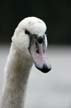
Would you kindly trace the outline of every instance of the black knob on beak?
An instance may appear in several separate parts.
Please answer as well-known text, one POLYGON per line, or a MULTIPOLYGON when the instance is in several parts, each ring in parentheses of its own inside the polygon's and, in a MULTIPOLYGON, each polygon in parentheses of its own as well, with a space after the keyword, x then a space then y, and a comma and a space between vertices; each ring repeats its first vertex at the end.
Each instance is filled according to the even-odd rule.
POLYGON ((37 38, 38 43, 41 44, 43 43, 43 36, 42 38, 41 36, 37 38))

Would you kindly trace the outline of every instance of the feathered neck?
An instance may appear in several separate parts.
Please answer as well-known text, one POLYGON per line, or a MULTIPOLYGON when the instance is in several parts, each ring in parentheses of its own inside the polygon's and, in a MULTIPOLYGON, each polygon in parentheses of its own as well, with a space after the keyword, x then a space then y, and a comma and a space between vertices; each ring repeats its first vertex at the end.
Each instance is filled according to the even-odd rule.
POLYGON ((22 108, 22 102, 24 97, 23 97, 25 94, 26 87, 28 79, 30 69, 32 65, 32 61, 31 58, 26 55, 24 51, 22 55, 21 52, 18 51, 18 48, 17 50, 13 43, 12 44, 10 49, 10 53, 9 54, 7 63, 5 71, 6 73, 6 78, 5 83, 4 87, 5 86, 3 91, 2 104, 1 108, 22 108))

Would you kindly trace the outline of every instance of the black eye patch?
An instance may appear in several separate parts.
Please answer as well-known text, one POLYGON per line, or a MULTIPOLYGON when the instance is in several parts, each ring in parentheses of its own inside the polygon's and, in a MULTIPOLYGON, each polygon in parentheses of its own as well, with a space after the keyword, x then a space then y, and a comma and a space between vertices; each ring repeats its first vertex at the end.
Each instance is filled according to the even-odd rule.
POLYGON ((27 30, 25 30, 25 34, 30 35, 31 33, 27 30))
POLYGON ((44 39, 43 40, 43 36, 42 38, 41 36, 37 38, 38 43, 41 44, 42 44, 44 39))

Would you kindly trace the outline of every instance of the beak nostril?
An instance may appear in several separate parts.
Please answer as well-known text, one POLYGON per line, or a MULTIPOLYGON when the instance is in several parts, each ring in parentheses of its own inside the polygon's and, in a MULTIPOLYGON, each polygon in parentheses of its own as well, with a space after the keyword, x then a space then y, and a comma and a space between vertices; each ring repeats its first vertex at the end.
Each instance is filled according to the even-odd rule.
POLYGON ((40 54, 39 53, 39 50, 37 48, 36 53, 40 54))
POLYGON ((38 40, 39 44, 42 44, 43 40, 43 38, 42 37, 38 37, 37 42, 38 40))

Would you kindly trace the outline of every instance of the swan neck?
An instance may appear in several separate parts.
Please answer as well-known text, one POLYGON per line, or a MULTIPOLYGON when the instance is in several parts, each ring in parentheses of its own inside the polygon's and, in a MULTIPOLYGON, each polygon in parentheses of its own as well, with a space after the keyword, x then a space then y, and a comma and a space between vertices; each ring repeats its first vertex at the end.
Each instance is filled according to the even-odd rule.
POLYGON ((3 93, 2 105, 1 108, 22 108, 23 98, 24 96, 25 98, 25 95, 26 87, 30 71, 30 69, 32 65, 32 61, 30 57, 31 56, 27 57, 27 55, 25 55, 24 51, 22 55, 21 52, 17 51, 19 50, 15 48, 14 45, 12 45, 10 51, 8 58, 6 67, 5 71, 6 75, 5 77, 6 77, 4 88, 3 93))

